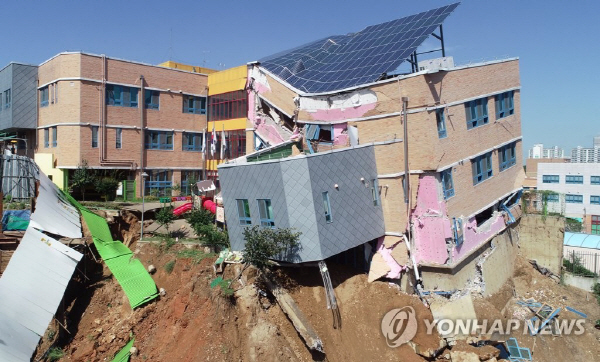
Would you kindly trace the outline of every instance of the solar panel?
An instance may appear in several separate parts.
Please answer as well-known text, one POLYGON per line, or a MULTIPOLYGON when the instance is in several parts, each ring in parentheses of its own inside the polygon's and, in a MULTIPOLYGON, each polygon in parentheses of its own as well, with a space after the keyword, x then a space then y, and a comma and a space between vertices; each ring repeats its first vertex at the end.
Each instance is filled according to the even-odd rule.
POLYGON ((446 18, 460 3, 456 3, 388 22, 368 27, 357 33, 327 37, 259 60, 260 65, 295 88, 308 93, 322 93, 351 87, 379 80, 383 74, 393 71, 411 55, 442 23, 446 18))

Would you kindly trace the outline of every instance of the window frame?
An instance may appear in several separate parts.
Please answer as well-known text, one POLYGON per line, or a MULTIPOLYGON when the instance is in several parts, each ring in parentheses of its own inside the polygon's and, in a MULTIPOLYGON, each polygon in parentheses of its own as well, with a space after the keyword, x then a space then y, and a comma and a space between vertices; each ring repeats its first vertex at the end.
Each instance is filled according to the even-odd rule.
POLYGON ((465 112, 466 116, 467 130, 479 127, 489 123, 488 109, 487 105, 488 101, 488 97, 484 97, 467 102, 465 102, 465 112))
POLYGON ((182 132, 182 151, 191 152, 202 152, 203 133, 195 132, 182 132), (190 140, 192 141, 190 145, 190 140))
POLYGON ((436 121, 438 133, 438 138, 441 139, 447 138, 447 130, 445 120, 445 113, 443 108, 436 110, 436 121))
POLYGON ((499 171, 501 172, 506 170, 517 164, 516 163, 516 141, 507 145, 503 146, 498 149, 499 163, 499 171))
POLYGON ((5 89, 4 94, 5 101, 4 104, 4 108, 10 108, 12 100, 11 93, 11 88, 10 88, 6 90, 5 89))
POLYGON ((91 147, 94 148, 98 148, 98 138, 99 126, 91 126, 92 137, 91 138, 91 147))
POLYGON ((45 107, 47 107, 49 104, 49 88, 50 87, 46 86, 42 88, 40 88, 40 108, 45 107))
POLYGON ((326 223, 332 223, 333 221, 330 200, 328 191, 324 191, 323 193, 322 191, 322 196, 324 208, 325 216, 326 223))
POLYGON ((248 199, 236 199, 236 202, 238 210, 238 216, 240 224, 240 225, 244 226, 251 225, 252 223, 250 210, 249 201, 248 199), (239 207, 241 206, 242 208, 239 207))
POLYGON ((553 193, 551 194, 547 194, 546 198, 547 202, 559 202, 559 194, 557 193, 553 193))
POLYGON ((443 170, 440 172, 440 176, 442 184, 442 188, 445 201, 446 200, 447 200, 454 196, 455 196, 454 186, 453 181, 453 174, 452 176, 453 169, 451 166, 450 168, 443 170), (451 187, 450 188, 446 188, 447 184, 446 186, 448 180, 451 187))
POLYGON ((194 114, 200 114, 205 115, 207 112, 207 97, 200 96, 184 95, 183 100, 183 113, 194 114), (192 102, 191 105, 192 105, 190 108, 190 101, 192 102))
POLYGON ((51 126, 52 132, 52 147, 57 147, 58 142, 56 141, 58 140, 57 133, 57 126, 53 126, 52 128, 51 126))
POLYGON ((590 176, 590 184, 593 185, 600 185, 600 176, 592 176, 594 175, 590 176))
POLYGON ((489 152, 482 155, 476 157, 471 160, 472 169, 473 185, 477 185, 490 178, 493 177, 493 165, 492 156, 493 152, 489 152))
POLYGON ((372 179, 371 180, 371 190, 373 202, 374 207, 375 206, 379 206, 380 204, 380 199, 379 190, 378 179, 376 178, 372 179))
POLYGON ((174 131, 168 131, 146 129, 145 132, 144 145, 145 143, 145 149, 150 150, 167 150, 171 151, 174 150, 174 131), (156 142, 154 142, 154 136, 156 136, 156 142), (167 142, 170 138, 170 143, 167 142))
POLYGON ((44 128, 44 148, 50 148, 50 128, 44 128))
POLYGON ((105 97, 105 101, 106 105, 113 106, 133 108, 137 108, 139 103, 139 88, 133 87, 123 86, 115 84, 107 84, 106 87, 105 97))
POLYGON ((115 148, 118 149, 122 149, 122 133, 123 129, 121 128, 116 128, 115 131, 115 148))
POLYGON ((495 96, 496 118, 497 119, 505 118, 509 116, 514 114, 514 91, 508 91, 495 96))
POLYGON ((590 204, 596 205, 600 205, 600 196, 598 195, 590 195, 590 204))
POLYGON ((261 227, 275 228, 275 224, 273 212, 272 207, 271 199, 257 199, 257 204, 259 212, 261 227))
POLYGON ((542 183, 550 183, 548 184, 556 183, 556 184, 560 183, 560 175, 542 175, 542 183))
POLYGON ((160 108, 160 91, 147 89, 144 89, 144 107, 147 109, 159 110, 160 108))
POLYGON ((565 194, 565 203, 583 204, 583 195, 571 194, 565 194))
POLYGON ((583 176, 581 175, 565 175, 565 183, 568 184, 583 184, 583 176))
POLYGON ((600 235, 600 215, 591 215, 591 234, 593 234, 600 235))

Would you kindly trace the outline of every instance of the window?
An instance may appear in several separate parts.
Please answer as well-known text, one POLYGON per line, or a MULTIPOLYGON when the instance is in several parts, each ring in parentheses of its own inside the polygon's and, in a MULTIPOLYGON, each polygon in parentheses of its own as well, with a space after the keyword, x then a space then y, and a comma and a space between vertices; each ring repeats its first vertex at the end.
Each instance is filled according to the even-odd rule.
POLYGON ((593 204, 600 205, 600 196, 596 196, 592 195, 591 197, 590 195, 590 203, 593 204))
POLYGON ((269 227, 274 228, 275 226, 273 215, 272 207, 270 199, 258 199, 259 214, 261 223, 261 226, 269 227))
POLYGON ((481 126, 488 123, 487 97, 475 100, 465 103, 465 107, 467 124, 467 129, 470 129, 481 126))
POLYGON ((138 93, 139 89, 137 88, 123 86, 108 84, 106 87, 106 105, 117 106, 129 107, 138 108, 138 93))
POLYGON ((97 148, 98 146, 98 133, 99 127, 97 126, 92 126, 92 148, 97 148))
POLYGON ((448 168, 448 169, 442 171, 441 174, 442 185, 443 187, 444 199, 446 200, 453 196, 454 196, 453 178, 452 175, 452 168, 448 168))
POLYGON ((181 191, 183 195, 191 195, 194 187, 199 180, 201 180, 201 171, 193 170, 189 171, 182 171, 181 176, 181 191))
POLYGON ((600 216, 596 215, 592 215, 591 220, 591 233, 594 234, 600 234, 600 216))
POLYGON ((208 100, 209 105, 208 108, 208 115, 210 121, 239 118, 243 118, 247 117, 247 93, 243 90, 237 91, 210 96, 208 100))
POLYGON ((492 165, 492 152, 488 153, 477 157, 472 160, 472 164, 473 184, 475 185, 493 176, 492 165))
POLYGON ((161 131, 145 130, 145 148, 148 149, 173 150, 173 131, 161 131))
POLYGON ((499 161, 499 168, 501 172, 507 169, 516 164, 516 153, 515 151, 516 143, 512 143, 502 147, 498 149, 499 161))
POLYGON ((600 176, 592 176, 591 175, 590 180, 591 185, 600 185, 600 176))
POLYGON ((569 184, 583 184, 583 176, 575 175, 566 175, 566 183, 569 184))
POLYGON ((326 191, 322 193, 323 203, 324 205, 325 219, 327 223, 332 223, 333 219, 332 221, 331 207, 328 192, 326 191))
POLYGON ((206 97, 184 96, 183 99, 183 113, 202 114, 206 114, 206 97))
POLYGON ((514 91, 510 91, 495 96, 496 118, 497 119, 503 118, 508 116, 514 114, 514 91))
POLYGON ((239 216, 240 225, 251 225, 251 217, 250 212, 249 203, 247 199, 237 199, 238 214, 239 216))
POLYGON ((182 149, 184 151, 198 151, 198 152, 202 151, 202 133, 192 133, 184 132, 182 138, 183 136, 182 149))
POLYGON ((559 175, 543 175, 542 180, 543 183, 559 183, 559 175))
POLYGON ((11 89, 7 89, 4 93, 5 98, 4 107, 5 108, 9 108, 11 105, 11 89))
POLYGON ((44 146, 45 148, 49 148, 49 134, 50 130, 49 128, 45 128, 44 131, 44 146))
MULTIPOLYGON (((246 154, 246 130, 235 130, 233 131, 225 131, 225 142, 224 155, 223 159, 232 159, 237 158, 246 154)), ((220 157, 221 152, 222 136, 221 132, 216 131, 216 140, 217 140, 215 149, 216 151, 216 157, 220 157)), ((207 135, 208 142, 206 146, 210 148, 210 135, 207 135)))
POLYGON ((47 86, 40 89, 40 107, 44 107, 48 106, 49 102, 49 91, 48 86, 47 86))
POLYGON ((122 147, 122 128, 118 128, 114 131, 116 131, 116 142, 115 146, 117 149, 121 149, 122 147))
POLYGON ((443 109, 440 109, 436 110, 436 117, 438 133, 438 137, 441 139, 447 137, 447 133, 446 129, 445 120, 444 110, 443 109))
POLYGON ((566 194, 565 198, 565 202, 568 203, 583 203, 583 197, 582 195, 566 194))
POLYGON ((550 202, 559 202, 559 194, 553 193, 555 194, 547 194, 547 201, 550 202))
POLYGON ((145 107, 148 109, 154 109, 158 110, 159 108, 159 98, 160 92, 158 91, 150 90, 146 89, 144 92, 145 103, 145 107))
POLYGON ((371 189, 374 207, 379 205, 379 192, 378 179, 372 179, 371 182, 371 189))
POLYGON ((52 147, 57 147, 57 127, 55 126, 53 127, 52 128, 53 133, 52 142, 52 147))
POLYGON ((172 181, 172 176, 171 171, 165 170, 145 170, 148 174, 145 183, 145 189, 146 195, 158 196, 171 196, 172 181))
POLYGON ((458 218, 453 218, 453 231, 455 244, 460 247, 464 241, 463 224, 463 223, 462 219, 458 218))

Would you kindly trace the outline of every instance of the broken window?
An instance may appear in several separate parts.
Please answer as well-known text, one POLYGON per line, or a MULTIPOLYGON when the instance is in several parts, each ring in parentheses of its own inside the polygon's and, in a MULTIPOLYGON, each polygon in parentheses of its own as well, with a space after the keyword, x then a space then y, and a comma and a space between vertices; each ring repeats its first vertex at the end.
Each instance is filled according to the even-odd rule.
POLYGON ((326 191, 322 192, 322 196, 324 205, 325 219, 327 223, 331 223, 332 221, 331 207, 328 192, 326 191))
POLYGON ((492 218, 495 209, 494 206, 493 206, 477 214, 475 217, 477 224, 477 226, 480 226, 492 218))
POLYGON ((452 167, 450 168, 442 171, 441 174, 442 185, 443 187, 444 199, 446 200, 453 196, 454 196, 454 190, 452 172, 452 167))
POLYGON ((261 226, 275 228, 275 224, 273 216, 273 212, 271 203, 271 199, 258 199, 259 216, 261 221, 261 226))
POLYGON ((475 185, 493 176, 492 165, 492 151, 483 155, 477 157, 472 160, 472 164, 473 184, 475 185))
POLYGON ((236 202, 237 202, 239 221, 240 221, 240 225, 251 225, 251 217, 250 212, 249 203, 247 199, 237 199, 236 202))
POLYGON ((464 240, 463 227, 463 223, 462 219, 458 218, 453 218, 453 231, 455 244, 458 246, 462 245, 462 244, 464 240))

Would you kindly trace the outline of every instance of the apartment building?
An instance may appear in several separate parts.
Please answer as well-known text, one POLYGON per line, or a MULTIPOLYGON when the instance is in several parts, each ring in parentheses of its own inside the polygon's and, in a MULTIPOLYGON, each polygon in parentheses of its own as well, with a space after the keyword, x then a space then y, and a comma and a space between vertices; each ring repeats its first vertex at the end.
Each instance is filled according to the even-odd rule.
POLYGON ((600 234, 600 169, 596 164, 574 163, 540 163, 538 166, 538 177, 537 186, 538 190, 545 190, 554 191, 556 194, 547 195, 548 211, 553 212, 557 212, 564 207, 564 216, 581 219, 587 233, 600 234))
POLYGON ((35 145, 35 141, 37 118, 36 90, 37 86, 37 66, 12 62, 0 70, 0 141, 4 148, 13 149, 19 155, 33 157, 35 145))
POLYGON ((38 102, 39 116, 37 131, 36 161, 44 172, 61 188, 66 188, 73 170, 85 161, 91 168, 105 170, 119 170, 122 179, 136 182, 136 194, 141 197, 143 184, 146 194, 164 195, 172 186, 179 184, 185 188, 189 180, 203 178, 204 162, 202 147, 207 123, 208 74, 162 66, 158 66, 81 52, 66 52, 56 55, 39 66, 38 102), (142 183, 142 173, 147 174, 146 181, 142 183))
POLYGON ((355 249, 355 256, 385 260, 382 277, 396 278, 406 270, 420 267, 453 269, 489 248, 489 242, 518 218, 518 200, 524 177, 521 160, 522 144, 521 134, 519 60, 514 58, 455 67, 446 57, 423 69, 418 65, 416 47, 435 31, 458 3, 408 17, 369 27, 357 33, 330 37, 251 63, 248 68, 249 121, 253 127, 256 141, 267 140, 267 147, 237 159, 222 164, 218 167, 231 246, 238 251, 244 247, 243 230, 247 226, 291 227, 302 233, 299 249, 278 257, 279 260, 296 263, 320 260, 355 249), (408 75, 392 73, 405 61, 413 69, 408 75), (401 29, 411 29, 410 35, 401 29))
POLYGON ((554 146, 549 148, 545 148, 543 144, 536 144, 531 148, 529 149, 528 154, 528 158, 537 159, 542 158, 546 159, 553 158, 564 158, 564 150, 558 146, 554 146))

